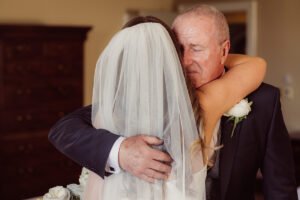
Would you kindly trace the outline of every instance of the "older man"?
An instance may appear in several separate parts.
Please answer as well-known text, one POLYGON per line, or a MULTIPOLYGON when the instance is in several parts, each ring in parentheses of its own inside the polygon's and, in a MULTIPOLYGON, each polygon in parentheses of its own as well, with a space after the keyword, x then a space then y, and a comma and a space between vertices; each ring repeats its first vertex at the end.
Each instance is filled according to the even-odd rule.
MULTIPOLYGON (((247 97, 254 102, 253 110, 246 119, 237 126, 234 137, 230 137, 232 123, 226 123, 226 118, 222 119, 214 134, 215 141, 214 145, 224 144, 223 148, 217 154, 214 167, 209 170, 207 180, 207 199, 254 199, 254 192, 255 180, 258 169, 262 171, 264 179, 264 189, 265 199, 297 199, 294 174, 294 169, 289 138, 282 118, 278 89, 264 83, 258 89, 247 97)), ((171 169, 166 163, 172 160, 168 155, 152 148, 148 145, 161 145, 162 141, 154 137, 141 135, 128 138, 122 138, 105 130, 95 130, 91 124, 91 106, 76 111, 60 120, 52 129, 49 135, 50 141, 61 151, 80 164, 96 172, 99 176, 104 177, 105 172, 117 173, 120 168, 142 179, 152 182, 156 179, 167 179, 167 174, 171 169), (92 134, 96 132, 101 134, 92 134)), ((184 64, 195 88, 199 88, 203 85, 219 77, 224 71, 224 64, 230 47, 228 25, 222 13, 209 6, 197 6, 178 16, 174 21, 173 28, 182 46, 184 64)))
MULTIPOLYGON (((222 119, 217 138, 215 145, 224 144, 224 148, 218 152, 214 167, 208 173, 206 182, 207 192, 207 199, 254 199, 254 195, 255 179, 258 169, 262 170, 264 182, 264 193, 265 199, 297 199, 293 160, 288 134, 283 121, 280 105, 279 93, 278 89, 266 84, 262 84, 256 91, 249 95, 249 99, 254 102, 252 111, 248 117, 238 125, 237 130, 234 137, 229 137, 231 128, 224 118, 222 119)), ((190 9, 176 18, 173 24, 173 28, 182 46, 184 66, 187 70, 189 76, 192 80, 195 88, 199 88, 203 85, 217 78, 223 73, 224 67, 224 62, 230 46, 228 26, 223 14, 211 7, 202 5, 190 9)))

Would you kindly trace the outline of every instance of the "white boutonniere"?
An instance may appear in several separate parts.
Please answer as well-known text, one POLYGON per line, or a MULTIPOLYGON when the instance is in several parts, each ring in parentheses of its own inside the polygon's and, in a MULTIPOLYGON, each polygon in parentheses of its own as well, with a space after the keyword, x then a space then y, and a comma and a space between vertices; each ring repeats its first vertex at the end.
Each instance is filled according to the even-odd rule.
POLYGON ((227 120, 231 120, 235 122, 234 123, 233 129, 231 134, 231 138, 233 136, 236 126, 236 125, 244 119, 246 119, 247 116, 251 110, 251 106, 253 102, 248 102, 248 100, 247 98, 242 100, 232 108, 226 113, 223 115, 230 118, 227 120))

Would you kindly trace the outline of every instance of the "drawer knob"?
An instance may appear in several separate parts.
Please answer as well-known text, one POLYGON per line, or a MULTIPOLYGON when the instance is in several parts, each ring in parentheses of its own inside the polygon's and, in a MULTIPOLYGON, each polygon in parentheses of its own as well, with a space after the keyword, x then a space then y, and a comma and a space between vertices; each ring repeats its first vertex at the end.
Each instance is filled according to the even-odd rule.
POLYGON ((32 118, 33 117, 29 114, 28 114, 25 116, 26 120, 30 121, 32 118))
POLYGON ((64 66, 63 64, 59 64, 58 67, 57 67, 59 71, 63 71, 65 67, 64 66))
POLYGON ((18 95, 22 95, 23 94, 23 90, 22 89, 18 89, 17 92, 18 95))
POLYGON ((19 168, 18 171, 19 176, 20 175, 24 175, 25 173, 28 174, 32 174, 34 171, 32 167, 26 167, 28 168, 23 169, 25 168, 19 168))
POLYGON ((28 166, 27 170, 29 173, 33 173, 33 168, 29 167, 28 166))
POLYGON ((26 94, 29 95, 31 94, 31 89, 29 88, 27 89, 26 90, 26 94))
POLYGON ((18 150, 22 152, 25 150, 25 146, 23 145, 19 145, 18 150))
POLYGON ((15 48, 19 51, 24 51, 25 47, 24 45, 19 45, 15 48))
POLYGON ((58 114, 58 118, 59 116, 60 118, 64 116, 66 114, 63 112, 59 112, 58 114))
POLYGON ((22 175, 24 174, 25 170, 23 168, 19 168, 18 171, 19 174, 22 175))
POLYGON ((16 119, 18 122, 22 122, 23 120, 23 116, 19 115, 16 117, 16 119))
POLYGON ((21 89, 17 89, 16 93, 18 94, 16 95, 24 95, 22 94, 30 95, 31 93, 31 89, 29 88, 25 90, 25 91, 21 89))

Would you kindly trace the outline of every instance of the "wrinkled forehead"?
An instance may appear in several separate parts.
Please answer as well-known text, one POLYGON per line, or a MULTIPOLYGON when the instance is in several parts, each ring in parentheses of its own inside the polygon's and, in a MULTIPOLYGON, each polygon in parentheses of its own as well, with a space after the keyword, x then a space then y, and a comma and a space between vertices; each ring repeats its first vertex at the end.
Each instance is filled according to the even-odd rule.
POLYGON ((191 43, 205 43, 211 41, 216 40, 216 31, 213 19, 209 17, 205 16, 197 16, 189 15, 187 16, 181 16, 176 19, 173 24, 173 29, 180 43, 184 45, 184 44, 191 43))

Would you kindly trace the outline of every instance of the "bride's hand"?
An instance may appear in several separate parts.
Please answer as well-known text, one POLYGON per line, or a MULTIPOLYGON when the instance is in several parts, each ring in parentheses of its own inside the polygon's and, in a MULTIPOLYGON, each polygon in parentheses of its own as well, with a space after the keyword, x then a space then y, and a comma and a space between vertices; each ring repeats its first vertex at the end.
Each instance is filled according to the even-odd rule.
POLYGON ((172 162, 172 158, 167 154, 151 147, 151 145, 158 146, 163 144, 163 141, 153 136, 139 135, 137 136, 129 137, 122 142, 120 146, 119 155, 119 164, 122 169, 129 172, 133 175, 149 182, 155 183, 155 179, 160 179, 167 180, 168 176, 167 174, 171 171, 171 167, 163 162, 167 162, 168 163, 172 162))

